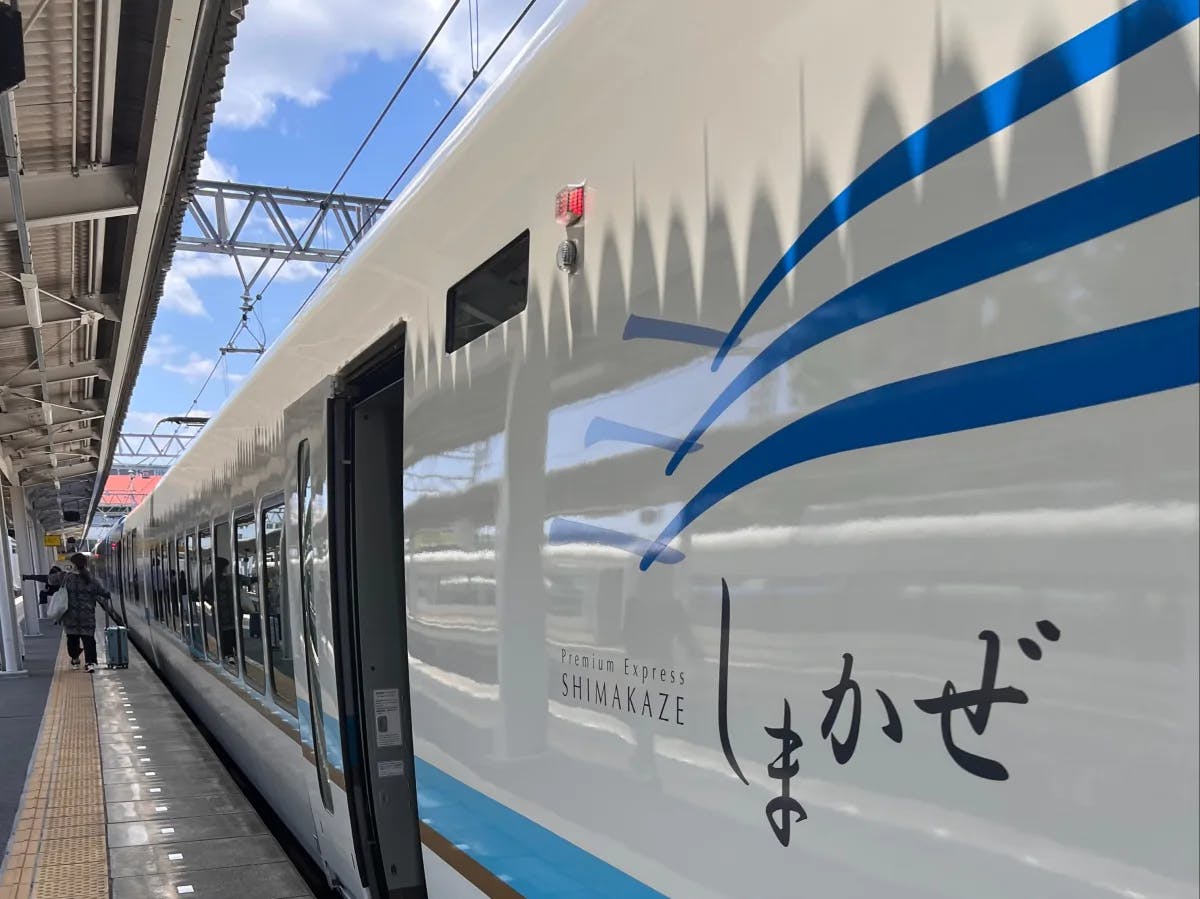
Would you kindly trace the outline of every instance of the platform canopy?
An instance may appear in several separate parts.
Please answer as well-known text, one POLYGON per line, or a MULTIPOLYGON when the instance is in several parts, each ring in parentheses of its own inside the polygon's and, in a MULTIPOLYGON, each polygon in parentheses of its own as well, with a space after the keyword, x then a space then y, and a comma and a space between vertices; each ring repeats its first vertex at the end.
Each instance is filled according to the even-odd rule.
POLYGON ((4 153, 0 160, 0 471, 7 485, 20 487, 41 530, 78 535, 100 499, 199 166, 245 0, 25 0, 8 2, 21 16, 25 77, 14 90, 0 92, 4 153))

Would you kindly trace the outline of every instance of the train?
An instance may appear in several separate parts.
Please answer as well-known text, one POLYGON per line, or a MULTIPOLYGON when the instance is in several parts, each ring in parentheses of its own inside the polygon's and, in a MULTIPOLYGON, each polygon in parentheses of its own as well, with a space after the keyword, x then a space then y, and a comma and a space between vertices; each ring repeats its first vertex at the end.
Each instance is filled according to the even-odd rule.
POLYGON ((1200 370, 1198 34, 1196 0, 950 2, 570 0, 558 6, 146 498, 96 550, 136 645, 254 786, 339 895, 346 896, 1175 897, 1197 892, 1200 370))

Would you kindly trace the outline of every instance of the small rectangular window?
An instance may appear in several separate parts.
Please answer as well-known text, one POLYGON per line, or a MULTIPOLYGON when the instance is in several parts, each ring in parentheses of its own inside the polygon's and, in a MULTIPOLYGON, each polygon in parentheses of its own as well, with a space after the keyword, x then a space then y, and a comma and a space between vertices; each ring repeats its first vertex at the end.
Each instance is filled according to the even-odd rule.
POLYGON ((261 694, 265 691, 265 678, 258 563, 257 529, 254 514, 239 516, 235 521, 235 540, 238 618, 241 640, 242 666, 246 683, 261 694))
POLYGON ((527 304, 530 231, 526 231, 449 289, 447 293, 447 323, 446 352, 451 353, 525 310, 527 304))
POLYGON ((281 499, 268 504, 264 503, 261 515, 261 525, 263 548, 262 597, 266 613, 267 637, 270 653, 270 672, 272 692, 277 703, 296 716, 297 710, 294 676, 293 646, 287 588, 287 580, 284 568, 284 523, 285 507, 281 499))

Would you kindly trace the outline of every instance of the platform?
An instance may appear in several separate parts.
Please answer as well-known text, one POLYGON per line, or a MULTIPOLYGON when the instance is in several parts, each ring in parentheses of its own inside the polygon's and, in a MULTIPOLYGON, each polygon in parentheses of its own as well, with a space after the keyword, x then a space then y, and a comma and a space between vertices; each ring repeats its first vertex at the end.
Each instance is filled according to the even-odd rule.
POLYGON ((62 637, 40 730, 0 874, 0 899, 179 899, 296 899, 313 896, 277 841, 184 711, 132 646, 129 669, 107 670, 102 643, 97 673, 71 670, 62 637))

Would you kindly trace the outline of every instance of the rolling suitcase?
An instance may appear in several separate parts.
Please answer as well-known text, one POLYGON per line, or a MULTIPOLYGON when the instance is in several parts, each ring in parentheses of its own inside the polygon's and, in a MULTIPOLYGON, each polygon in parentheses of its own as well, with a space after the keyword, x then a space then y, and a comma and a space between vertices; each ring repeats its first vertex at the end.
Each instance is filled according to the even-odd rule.
POLYGON ((127 631, 125 627, 111 624, 107 607, 105 611, 106 623, 105 636, 107 663, 108 669, 119 668, 128 668, 128 644, 127 631))

